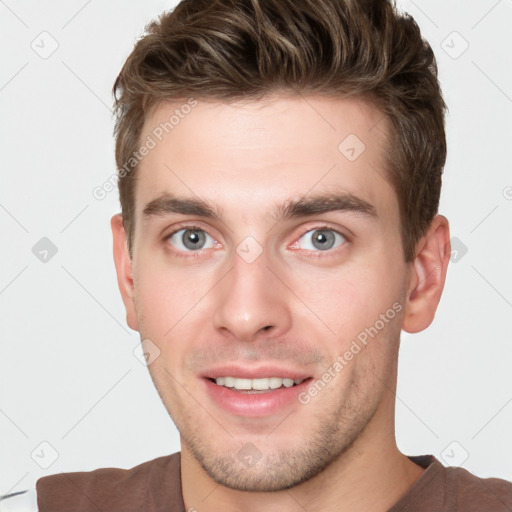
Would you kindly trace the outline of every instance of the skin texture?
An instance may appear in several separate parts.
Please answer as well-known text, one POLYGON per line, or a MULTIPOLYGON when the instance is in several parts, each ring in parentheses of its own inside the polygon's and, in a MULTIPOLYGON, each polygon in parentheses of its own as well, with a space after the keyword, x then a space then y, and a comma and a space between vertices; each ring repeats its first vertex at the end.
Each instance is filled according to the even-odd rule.
MULTIPOLYGON (((143 159, 138 170, 135 198, 136 209, 133 260, 129 257, 121 215, 111 218, 118 282, 127 313, 127 324, 159 350, 148 369, 164 404, 181 434, 183 494, 185 505, 200 510, 338 510, 341 502, 345 511, 388 510, 421 475, 422 470, 397 450, 394 431, 396 368, 401 328, 409 332, 420 332, 432 322, 444 284, 450 252, 448 220, 438 214, 418 246, 414 262, 404 262, 396 193, 386 178, 384 150, 387 125, 380 112, 362 100, 278 95, 260 101, 228 103, 200 101, 143 159), (315 383, 363 331, 376 323, 394 304, 396 312, 354 357, 306 404, 297 401, 270 415, 253 418, 225 411, 206 393, 202 376, 215 366, 225 363, 254 368, 270 364, 306 373, 315 383), (353 211, 333 211, 279 220, 275 213, 290 201, 334 192, 352 194, 373 206, 376 217, 353 211), (191 214, 143 215, 145 206, 163 193, 205 201, 217 211, 218 219, 191 214), (207 234, 207 249, 187 251, 171 233, 187 228, 199 228, 207 234), (334 248, 320 251, 311 244, 315 228, 339 232, 334 248), (364 151, 352 162, 338 147, 352 133, 366 145, 364 151), (248 468, 238 455, 245 445, 258 454, 258 462, 248 468), (241 256, 236 247, 261 252, 251 263, 241 256)), ((141 139, 146 140, 161 123, 167 121, 179 104, 161 104, 147 121, 141 139)))

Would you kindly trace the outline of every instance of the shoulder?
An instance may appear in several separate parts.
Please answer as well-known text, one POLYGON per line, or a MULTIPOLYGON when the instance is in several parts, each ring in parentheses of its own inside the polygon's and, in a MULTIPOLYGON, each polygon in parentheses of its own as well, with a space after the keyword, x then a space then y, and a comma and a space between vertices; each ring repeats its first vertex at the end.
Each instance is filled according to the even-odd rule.
POLYGON ((112 468, 102 468, 86 472, 79 472, 61 473, 40 478, 36 483, 37 497, 40 512, 50 511, 55 512, 61 511, 70 512, 74 510, 82 512, 102 510, 106 506, 109 511, 121 511, 141 510, 140 506, 156 498, 155 493, 164 499, 181 501, 180 452, 174 454, 157 458, 138 465, 130 469, 112 468))
POLYGON ((481 478, 461 467, 445 467, 432 455, 419 456, 409 457, 411 460, 425 469, 424 473, 408 492, 390 512, 426 510, 434 512, 512 512, 512 482, 497 478, 481 478))
POLYGON ((460 467, 450 467, 445 469, 446 489, 454 503, 457 503, 461 510, 475 511, 486 510, 490 512, 499 511, 508 511, 512 510, 512 482, 497 478, 481 478, 460 467))

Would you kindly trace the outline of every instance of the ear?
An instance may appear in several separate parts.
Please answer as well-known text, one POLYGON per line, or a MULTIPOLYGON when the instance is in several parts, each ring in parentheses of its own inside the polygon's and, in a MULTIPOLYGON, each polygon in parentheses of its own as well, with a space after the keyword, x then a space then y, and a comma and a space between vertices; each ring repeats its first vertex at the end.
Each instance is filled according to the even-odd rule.
POLYGON ((117 213, 111 220, 111 225, 113 237, 113 252, 116 269, 118 284, 126 311, 127 318, 127 322, 130 328, 136 331, 139 329, 136 311, 134 301, 134 287, 132 267, 132 262, 129 253, 122 215, 117 213))
POLYGON ((402 327, 406 332, 413 333, 419 332, 427 328, 432 322, 441 297, 446 277, 447 269, 451 253, 449 226, 448 220, 443 215, 437 215, 432 221, 427 232, 417 244, 415 260, 410 264, 410 271, 405 310, 402 327))

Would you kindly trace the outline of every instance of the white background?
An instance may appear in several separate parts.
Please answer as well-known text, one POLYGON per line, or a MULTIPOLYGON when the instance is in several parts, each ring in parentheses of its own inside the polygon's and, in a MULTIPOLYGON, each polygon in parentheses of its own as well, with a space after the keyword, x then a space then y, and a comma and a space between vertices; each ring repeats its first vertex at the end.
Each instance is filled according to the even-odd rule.
MULTIPOLYGON (((127 327, 115 276, 111 250, 110 217, 120 209, 116 189, 100 202, 91 193, 114 173, 111 86, 146 22, 175 3, 158 0, 139 2, 66 0, 48 2, 4 0, 0 3, 1 58, 0 79, 1 126, 0 257, 1 356, 0 361, 0 494, 28 488, 41 476, 64 471, 88 470, 111 466, 128 468, 144 461, 180 450, 177 431, 162 405, 145 368, 132 353, 140 338, 127 327), (59 251, 44 264, 31 251, 42 237, 48 237, 59 251), (59 48, 45 60, 37 53, 50 50, 57 43, 59 48)), ((403 335, 397 396, 397 435, 399 447, 407 454, 432 453, 446 463, 460 464, 479 475, 512 479, 512 402, 511 369, 512 279, 511 195, 512 96, 511 35, 512 1, 417 1, 400 4, 416 19, 437 55, 444 95, 450 110, 447 123, 449 149, 440 212, 448 216, 458 252, 450 266, 444 294, 434 324, 420 335, 403 335)))

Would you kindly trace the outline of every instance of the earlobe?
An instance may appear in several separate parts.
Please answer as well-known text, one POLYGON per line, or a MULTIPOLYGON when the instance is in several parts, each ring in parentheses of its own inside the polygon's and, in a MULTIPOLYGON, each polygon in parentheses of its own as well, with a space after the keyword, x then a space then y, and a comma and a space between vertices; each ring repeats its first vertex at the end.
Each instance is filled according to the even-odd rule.
POLYGON ((113 253, 119 289, 125 306, 128 324, 131 329, 138 331, 138 323, 134 301, 134 287, 132 263, 128 250, 126 234, 124 227, 122 215, 117 213, 111 219, 111 224, 113 239, 113 253))
POLYGON ((447 219, 441 215, 437 215, 432 221, 426 235, 418 242, 415 260, 411 263, 409 285, 407 292, 405 312, 401 329, 411 333, 419 332, 427 328, 432 322, 442 294, 451 252, 450 243, 449 224, 447 219))

